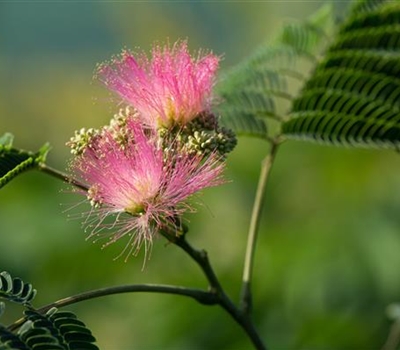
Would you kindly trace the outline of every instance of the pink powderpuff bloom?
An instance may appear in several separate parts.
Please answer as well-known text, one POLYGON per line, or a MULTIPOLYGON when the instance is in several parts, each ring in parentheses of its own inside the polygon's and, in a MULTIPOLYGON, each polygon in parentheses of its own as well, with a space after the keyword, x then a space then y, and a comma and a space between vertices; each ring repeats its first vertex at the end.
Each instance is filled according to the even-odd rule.
POLYGON ((188 52, 187 41, 175 43, 171 48, 167 46, 161 47, 155 46, 152 51, 152 57, 150 61, 143 52, 135 58, 133 54, 127 51, 122 52, 120 57, 112 60, 111 64, 104 64, 100 65, 97 72, 100 79, 109 89, 115 92, 138 111, 142 120, 146 125, 157 128, 161 126, 166 127, 176 124, 183 125, 189 122, 201 113, 209 111, 212 101, 212 88, 214 84, 215 75, 219 62, 219 57, 212 54, 203 55, 200 51, 197 58, 192 58, 188 52))
POLYGON ((144 129, 138 120, 130 117, 127 121, 125 134, 127 138, 123 148, 117 140, 110 129, 105 129, 90 142, 82 154, 72 162, 72 169, 84 182, 88 184, 89 190, 86 194, 92 205, 92 210, 85 224, 91 227, 92 231, 88 238, 100 239, 105 236, 110 238, 104 247, 127 235, 131 238, 121 255, 128 250, 127 258, 130 254, 136 255, 144 243, 146 255, 151 246, 152 240, 157 231, 165 225, 174 225, 175 219, 187 210, 193 210, 186 200, 195 193, 207 187, 215 186, 224 182, 221 176, 225 164, 213 156, 206 159, 201 157, 174 153, 178 151, 166 153, 158 146, 161 142, 156 138, 156 133, 144 129), (113 222, 106 220, 109 216, 114 216, 113 222))

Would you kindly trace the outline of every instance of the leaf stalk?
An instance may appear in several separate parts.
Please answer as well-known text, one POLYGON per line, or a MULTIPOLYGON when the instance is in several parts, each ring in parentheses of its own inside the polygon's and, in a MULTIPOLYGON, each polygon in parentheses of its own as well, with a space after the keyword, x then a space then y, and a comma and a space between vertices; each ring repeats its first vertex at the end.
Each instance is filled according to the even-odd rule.
POLYGON ((240 310, 245 314, 249 315, 252 310, 252 301, 251 282, 252 278, 256 245, 262 211, 266 193, 266 188, 274 160, 280 144, 281 143, 279 139, 271 140, 271 147, 268 154, 262 161, 260 175, 250 223, 246 250, 244 264, 242 279, 242 287, 240 301, 240 310))

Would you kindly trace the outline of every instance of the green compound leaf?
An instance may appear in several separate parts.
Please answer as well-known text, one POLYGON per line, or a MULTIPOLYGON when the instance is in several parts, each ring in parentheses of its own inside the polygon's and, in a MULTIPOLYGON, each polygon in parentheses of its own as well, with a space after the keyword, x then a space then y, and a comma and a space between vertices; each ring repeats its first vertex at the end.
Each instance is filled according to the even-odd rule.
POLYGON ((351 10, 352 14, 356 14, 364 12, 371 11, 380 6, 385 2, 387 2, 387 0, 358 0, 360 1, 355 1, 354 0, 353 5, 351 10))
POLYGON ((400 2, 371 1, 357 2, 349 19, 344 23, 333 44, 304 87, 299 97, 294 101, 289 120, 282 125, 282 130, 287 138, 315 141, 327 144, 396 149, 400 148, 400 2))
MULTIPOLYGON (((33 309, 30 302, 36 294, 36 290, 34 290, 30 284, 24 283, 20 278, 12 278, 10 274, 6 272, 0 272, 0 299, 4 299, 18 303, 23 304, 26 309, 24 313, 26 321, 19 330, 15 333, 0 324, 0 350, 9 350, 13 349, 28 350, 54 350, 58 349, 65 350, 98 350, 98 347, 94 344, 96 340, 90 331, 83 322, 78 319, 74 313, 63 311, 59 311, 55 308, 48 310, 46 314, 42 314, 33 309)), ((1 313, 4 309, 4 303, 0 302, 0 309, 1 313)))
POLYGON ((333 21, 332 10, 330 6, 324 6, 311 18, 301 23, 286 25, 277 37, 274 42, 262 47, 244 62, 222 77, 216 91, 222 101, 217 108, 217 112, 221 115, 221 123, 232 129, 238 134, 265 138, 274 133, 273 126, 282 121, 290 108, 293 99, 308 77, 308 73, 316 64, 318 60, 317 56, 328 41, 333 28, 333 21))
POLYGON ((36 168, 45 161, 47 154, 50 149, 50 145, 45 144, 39 151, 35 153, 18 149, 12 148, 13 137, 11 134, 7 133, 0 137, 0 188, 1 188, 18 175, 28 170, 36 168))
POLYGON ((51 350, 56 349, 75 350, 98 350, 98 347, 93 343, 96 341, 89 329, 87 329, 84 323, 77 319, 76 315, 70 312, 59 311, 55 308, 51 308, 45 315, 43 315, 33 310, 27 310, 25 314, 28 320, 18 332, 18 339, 30 349, 47 349, 51 350))
POLYGON ((13 278, 8 272, 4 271, 0 273, 0 299, 3 299, 17 303, 24 304, 28 304, 32 301, 36 294, 36 290, 32 286, 31 284, 23 282, 20 278, 16 277, 13 278))
POLYGON ((16 350, 14 349, 23 350, 30 350, 30 348, 22 341, 20 339, 18 335, 13 333, 10 331, 5 327, 1 325, 0 326, 0 350, 16 350))

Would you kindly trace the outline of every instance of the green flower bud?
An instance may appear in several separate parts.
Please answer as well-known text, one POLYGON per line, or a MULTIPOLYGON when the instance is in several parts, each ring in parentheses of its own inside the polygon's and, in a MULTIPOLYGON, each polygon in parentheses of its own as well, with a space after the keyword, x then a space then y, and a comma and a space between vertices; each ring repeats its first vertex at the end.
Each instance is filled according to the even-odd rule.
POLYGON ((82 128, 78 131, 75 131, 75 133, 66 144, 67 146, 71 148, 71 153, 76 156, 77 156, 81 155, 88 146, 93 138, 97 135, 99 135, 99 131, 96 129, 90 128, 88 129, 82 128))

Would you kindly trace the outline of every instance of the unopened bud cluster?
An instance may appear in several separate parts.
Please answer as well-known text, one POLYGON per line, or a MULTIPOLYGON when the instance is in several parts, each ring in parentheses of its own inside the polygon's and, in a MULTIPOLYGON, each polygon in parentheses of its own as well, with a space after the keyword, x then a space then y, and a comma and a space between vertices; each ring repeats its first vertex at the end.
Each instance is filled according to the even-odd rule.
POLYGON ((71 153, 76 156, 82 155, 84 151, 88 146, 91 142, 95 136, 99 134, 99 130, 92 128, 87 129, 85 128, 81 128, 80 130, 76 131, 75 132, 74 136, 70 138, 70 139, 66 144, 67 146, 71 148, 71 153))
POLYGON ((123 149, 125 148, 128 141, 128 137, 127 133, 126 124, 127 117, 133 115, 133 110, 129 107, 125 107, 127 108, 120 109, 118 113, 114 115, 112 119, 110 120, 110 124, 103 127, 103 131, 109 132, 117 143, 123 149))
POLYGON ((219 127, 212 130, 207 129, 199 130, 192 129, 192 133, 187 136, 187 141, 185 145, 189 152, 194 153, 201 155, 205 155, 209 154, 213 152, 217 152, 222 159, 226 158, 227 154, 233 150, 237 143, 236 135, 230 130, 223 127, 219 127))
POLYGON ((75 132, 74 136, 70 138, 66 145, 71 148, 71 153, 75 156, 81 156, 84 152, 86 148, 94 144, 94 140, 99 139, 105 135, 105 133, 109 133, 119 146, 124 149, 128 141, 128 137, 126 128, 126 124, 127 118, 135 115, 131 108, 127 107, 123 109, 120 109, 118 113, 113 116, 110 121, 109 125, 105 125, 100 129, 88 128, 90 129, 82 128, 75 132))
POLYGON ((164 148, 170 151, 171 141, 175 140, 179 144, 180 148, 188 154, 198 155, 203 157, 215 153, 219 156, 221 160, 226 158, 226 155, 233 150, 237 143, 236 135, 229 129, 219 126, 217 118, 212 114, 207 114, 203 113, 184 126, 177 126, 176 128, 172 129, 163 128, 159 130, 159 134, 162 139, 164 139, 164 148))
POLYGON ((100 208, 102 203, 102 200, 100 195, 99 194, 99 190, 97 185, 95 184, 89 188, 89 189, 87 193, 87 199, 89 200, 90 204, 93 208, 100 208))

